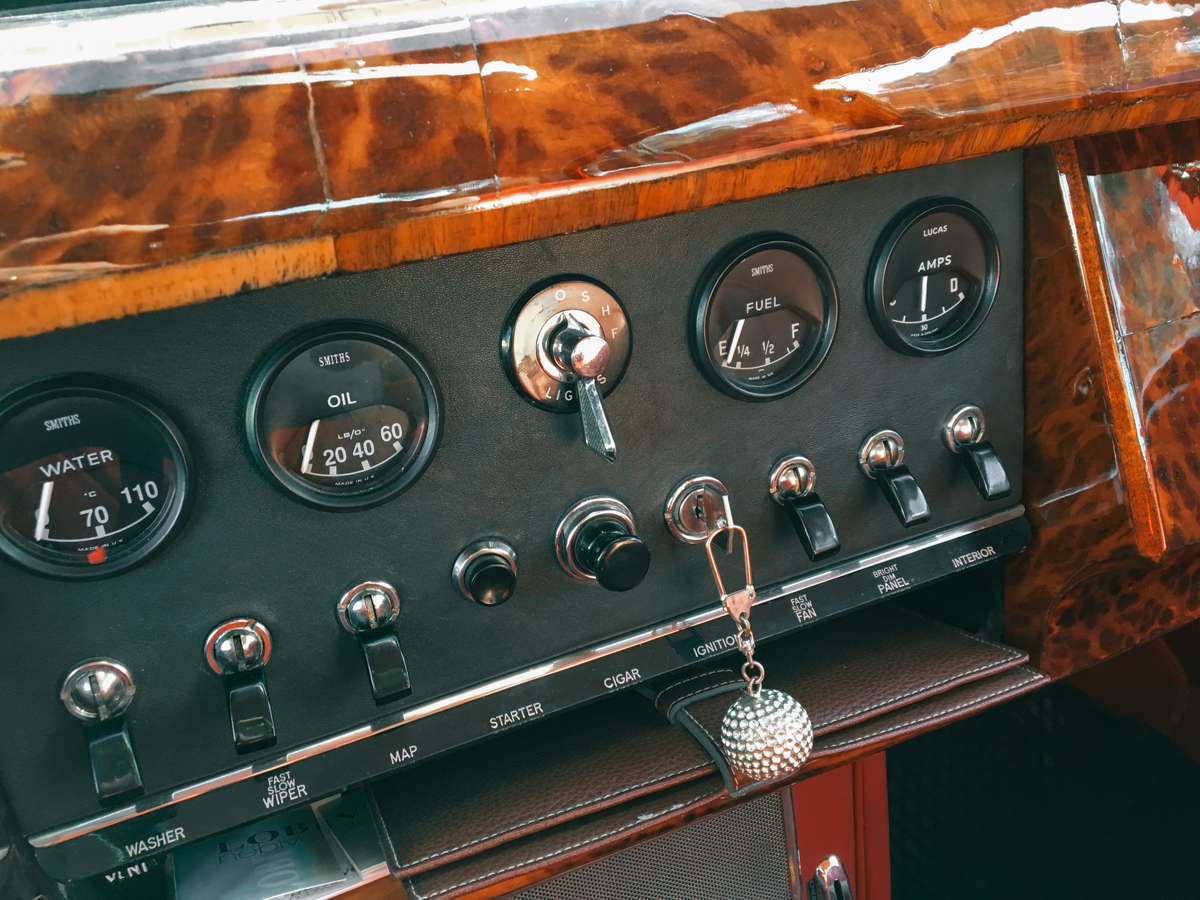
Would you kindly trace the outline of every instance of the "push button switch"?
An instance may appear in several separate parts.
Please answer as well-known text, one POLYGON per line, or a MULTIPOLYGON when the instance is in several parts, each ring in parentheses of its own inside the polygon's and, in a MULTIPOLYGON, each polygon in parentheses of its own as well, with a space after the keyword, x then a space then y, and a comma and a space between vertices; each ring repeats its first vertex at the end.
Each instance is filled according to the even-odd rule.
POLYGON ((556 535, 556 549, 560 565, 572 577, 586 581, 595 581, 609 591, 627 591, 641 583, 648 571, 650 563, 650 549, 636 533, 631 511, 620 501, 606 497, 593 497, 581 501, 570 509, 559 524, 556 535))
POLYGON ((69 712, 85 723, 84 730, 96 793, 99 800, 106 804, 122 801, 141 794, 143 786, 124 715, 135 693, 135 687, 129 669, 114 660, 97 660, 80 665, 66 676, 60 692, 60 698, 69 712))
POLYGON ((792 455, 780 459, 773 468, 769 480, 769 489, 772 499, 783 507, 806 553, 811 560, 818 561, 837 553, 840 548, 840 540, 830 514, 815 491, 816 471, 811 461, 802 456, 792 455))
POLYGON ((485 539, 473 543, 462 550, 452 568, 452 581, 464 596, 484 606, 495 606, 507 601, 515 589, 517 575, 516 552, 507 542, 497 539, 485 539))
POLYGON ((990 501, 1007 497, 1011 492, 1011 486, 1006 472, 991 442, 984 441, 985 421, 982 411, 977 407, 968 405, 955 410, 946 421, 943 428, 943 439, 950 450, 959 455, 981 496, 990 501))
POLYGON ((879 485, 885 498, 904 527, 911 527, 929 520, 931 516, 930 508, 915 478, 904 464, 904 443, 899 434, 890 430, 880 430, 868 436, 860 446, 859 463, 861 470, 879 485))
POLYGON ((398 594, 391 585, 380 581, 361 583, 344 593, 337 605, 338 618, 345 630, 357 638, 362 649, 375 702, 378 706, 411 693, 411 682, 395 625, 399 615, 400 605, 398 594))
POLYGON ((271 636, 263 623, 251 619, 235 619, 222 624, 209 634, 205 647, 206 658, 212 670, 223 677, 235 749, 240 755, 267 748, 276 743, 276 731, 264 671, 272 650, 271 636))

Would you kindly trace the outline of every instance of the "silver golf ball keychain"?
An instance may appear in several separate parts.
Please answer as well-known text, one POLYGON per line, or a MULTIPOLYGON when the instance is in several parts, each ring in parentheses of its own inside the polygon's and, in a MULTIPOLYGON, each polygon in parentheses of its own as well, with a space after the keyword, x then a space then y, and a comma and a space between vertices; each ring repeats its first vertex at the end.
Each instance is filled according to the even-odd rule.
POLYGON ((742 526, 723 524, 710 533, 705 544, 708 557, 724 608, 735 621, 737 646, 746 658, 741 671, 748 687, 726 711, 721 724, 721 745, 730 767, 740 774, 755 781, 769 781, 786 776, 803 766, 813 747, 813 729, 808 713, 797 700, 785 692, 762 687, 765 672, 762 664, 754 660, 755 640, 749 621, 756 594, 752 581, 750 554, 746 533, 742 526), (742 591, 726 592, 712 549, 713 540, 728 531, 731 551, 734 532, 741 536, 747 585, 742 591))

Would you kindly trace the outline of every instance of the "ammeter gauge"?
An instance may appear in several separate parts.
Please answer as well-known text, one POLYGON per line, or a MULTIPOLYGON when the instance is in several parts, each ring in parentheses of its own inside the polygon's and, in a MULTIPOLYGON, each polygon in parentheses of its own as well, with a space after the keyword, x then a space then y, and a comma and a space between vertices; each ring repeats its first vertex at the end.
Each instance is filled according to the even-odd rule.
POLYGON ((721 391, 743 400, 769 400, 791 393, 814 373, 830 348, 836 326, 837 302, 833 276, 819 255, 806 245, 785 236, 766 236, 743 243, 713 260, 702 279, 692 306, 690 335, 693 355, 705 376, 721 391))
POLYGON ((867 300, 869 313, 881 337, 896 350, 913 355, 934 355, 947 352, 967 341, 982 324, 994 301, 998 284, 1000 260, 997 240, 987 220, 974 208, 958 200, 934 199, 907 209, 889 225, 877 247, 869 273, 867 300))
POLYGON ((374 326, 352 323, 303 333, 276 348, 258 370, 250 388, 245 415, 248 440, 258 462, 287 494, 315 506, 334 509, 360 508, 374 505, 398 494, 416 480, 434 455, 441 422, 440 396, 431 370, 419 355, 396 336, 374 326))
POLYGON ((90 578, 119 572, 148 557, 179 524, 188 499, 189 456, 179 431, 155 406, 124 388, 102 380, 80 376, 35 384, 0 401, 0 554, 38 573, 65 578, 90 578))

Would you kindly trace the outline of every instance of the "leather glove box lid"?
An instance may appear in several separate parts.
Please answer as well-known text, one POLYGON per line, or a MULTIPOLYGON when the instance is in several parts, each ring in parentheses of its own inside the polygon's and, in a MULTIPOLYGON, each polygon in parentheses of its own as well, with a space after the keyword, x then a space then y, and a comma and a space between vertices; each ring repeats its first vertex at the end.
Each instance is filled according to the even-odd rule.
MULTIPOLYGON (((718 772, 714 758, 685 728, 668 723, 643 696, 627 693, 532 725, 394 775, 372 786, 389 863, 395 877, 408 877, 573 820, 718 772)), ((767 686, 789 691, 807 707, 818 737, 1023 663, 1027 655, 886 603, 765 645, 757 654, 766 666, 767 686)), ((687 709, 688 719, 717 725, 733 694, 700 696, 687 709)), ((680 684, 696 676, 685 672, 669 684, 680 684)))
MULTIPOLYGON (((451 900, 467 896, 474 900, 501 896, 601 858, 684 825, 696 819, 779 788, 779 784, 760 784, 734 799, 719 776, 711 774, 682 785, 564 823, 405 879, 402 886, 412 900, 451 900)), ((1049 683, 1049 677, 1024 665, 1001 671, 818 738, 809 762, 797 777, 807 777, 965 717, 1049 683)), ((807 811, 797 808, 796 816, 804 816, 807 811)))

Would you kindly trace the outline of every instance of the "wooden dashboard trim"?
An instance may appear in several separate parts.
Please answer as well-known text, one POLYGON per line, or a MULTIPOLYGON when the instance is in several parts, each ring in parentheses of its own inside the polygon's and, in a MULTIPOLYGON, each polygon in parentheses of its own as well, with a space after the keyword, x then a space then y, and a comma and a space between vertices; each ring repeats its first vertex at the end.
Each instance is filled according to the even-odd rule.
MULTIPOLYGON (((371 10, 381 18, 336 21, 337 31, 286 32, 279 46, 188 33, 187 48, 158 46, 138 66, 115 52, 68 58, 54 47, 20 43, 23 28, 54 22, 52 13, 0 22, 15 68, 0 74, 0 339, 176 306, 325 274, 370 269, 701 208, 837 181, 1200 116, 1200 64, 1190 56, 1191 8, 1150 15, 1134 0, 1120 4, 1082 0, 967 0, 950 8, 923 0, 876 0, 733 10, 716 16, 623 5, 624 16, 578 32, 549 0, 534 9, 537 26, 481 8, 382 3, 371 10), (395 36, 419 12, 446 35, 431 44, 395 36)), ((288 0, 311 18, 325 15, 307 0, 288 0)))
POLYGON ((1114 306, 1103 264, 1099 239, 1075 143, 1068 140, 1054 145, 1055 160, 1058 167, 1068 222, 1071 228, 1092 320, 1116 444, 1118 462, 1128 501, 1139 554, 1157 563, 1167 550, 1162 519, 1148 458, 1143 450, 1137 413, 1130 406, 1123 360, 1113 313, 1114 306))

